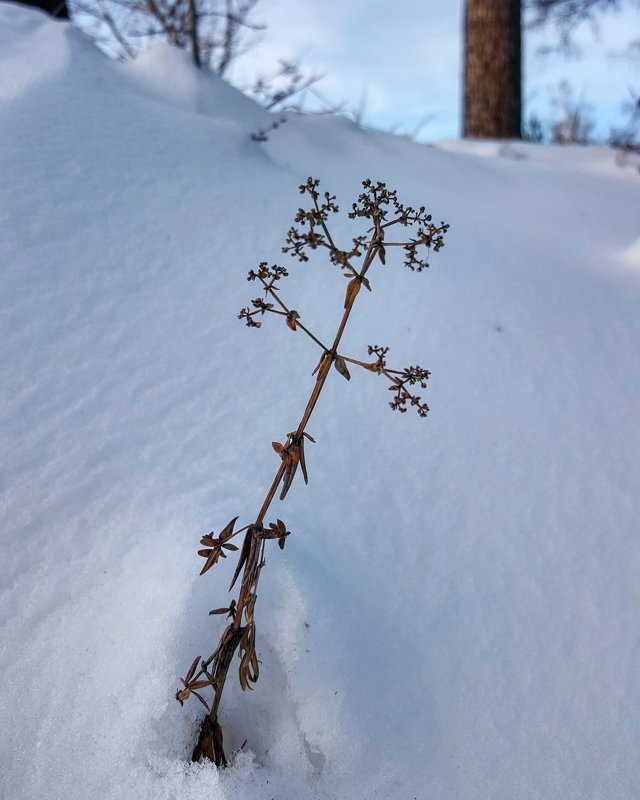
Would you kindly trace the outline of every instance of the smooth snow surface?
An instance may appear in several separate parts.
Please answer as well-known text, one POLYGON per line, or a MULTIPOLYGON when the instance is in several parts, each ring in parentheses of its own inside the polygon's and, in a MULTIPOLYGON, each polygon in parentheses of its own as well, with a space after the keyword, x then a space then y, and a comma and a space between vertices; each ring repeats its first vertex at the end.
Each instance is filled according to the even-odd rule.
MULTIPOLYGON (((618 167, 610 150, 456 142, 430 147, 358 129, 341 117, 292 118, 259 145, 249 135, 274 119, 213 76, 196 75, 181 53, 159 47, 129 66, 110 63, 75 31, 32 10, 0 5, 0 384, 1 466, 0 796, 9 800, 220 800, 383 799, 398 800, 636 800, 640 795, 639 651, 640 341, 640 178, 632 166, 618 167), (231 562, 199 579, 198 537, 239 514, 244 524, 254 518, 279 461, 271 448, 300 419, 318 354, 308 340, 269 317, 260 331, 246 329, 235 316, 258 292, 244 277, 262 259, 291 268, 281 294, 323 339, 331 338, 340 316, 345 281, 331 264, 297 264, 278 251, 300 201, 296 186, 312 174, 348 208, 366 177, 388 181, 404 199, 451 223, 447 244, 426 274, 412 274, 394 261, 369 272, 374 292, 360 294, 343 350, 362 358, 368 344, 390 345, 390 366, 424 365, 431 370, 428 421, 390 411, 383 381, 354 369, 350 384, 334 374, 308 427, 319 443, 308 449, 310 486, 296 481, 285 503, 273 508, 293 532, 284 551, 269 550, 257 611, 262 676, 253 693, 243 694, 231 680, 221 714, 229 751, 247 745, 226 772, 187 762, 201 710, 195 700, 182 710, 172 696, 193 657, 213 650, 222 622, 207 611, 224 604, 231 562)), ((333 230, 343 242, 360 231, 341 214, 333 230)))

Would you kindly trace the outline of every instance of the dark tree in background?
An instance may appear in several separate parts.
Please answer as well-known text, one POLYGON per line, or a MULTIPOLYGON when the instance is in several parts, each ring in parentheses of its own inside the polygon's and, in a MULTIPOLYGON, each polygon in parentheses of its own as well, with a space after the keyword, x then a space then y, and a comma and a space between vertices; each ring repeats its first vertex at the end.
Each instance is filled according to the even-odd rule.
POLYGON ((521 138, 522 97, 521 81, 521 33, 522 17, 521 0, 466 0, 464 28, 465 44, 464 73, 464 116, 463 135, 467 138, 521 138))
POLYGON ((39 8, 47 12, 51 15, 58 18, 65 19, 69 19, 68 9, 65 0, 16 0, 25 5, 39 8))
POLYGON ((464 30, 464 111, 463 134, 465 138, 521 138, 522 120, 521 74, 523 13, 527 11, 527 28, 549 24, 554 26, 558 34, 557 50, 568 52, 571 48, 573 32, 584 22, 596 26, 598 15, 608 11, 616 11, 625 6, 640 7, 640 0, 466 0, 464 30))

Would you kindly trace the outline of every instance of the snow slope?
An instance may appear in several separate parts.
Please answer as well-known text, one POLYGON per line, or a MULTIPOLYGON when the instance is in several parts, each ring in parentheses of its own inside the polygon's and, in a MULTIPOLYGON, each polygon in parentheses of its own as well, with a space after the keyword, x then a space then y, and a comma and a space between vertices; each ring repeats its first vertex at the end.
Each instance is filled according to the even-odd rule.
MULTIPOLYGON (((311 798, 630 800, 640 795, 638 692, 640 357, 640 179, 605 150, 450 142, 431 147, 359 129, 336 117, 291 119, 259 145, 249 135, 273 118, 214 76, 196 75, 180 53, 159 47, 129 66, 110 63, 70 27, 9 3, 0 6, 0 418, 3 451, 0 469, 0 797, 14 799, 311 798), (374 292, 360 295, 344 348, 358 358, 370 343, 390 345, 393 365, 421 364, 431 369, 428 421, 390 412, 382 382, 368 373, 330 380, 309 428, 319 443, 308 453, 310 486, 296 483, 278 513, 293 532, 284 551, 269 552, 257 610, 262 676, 250 697, 234 686, 225 697, 222 720, 231 750, 247 742, 229 771, 187 763, 200 709, 180 709, 172 695, 193 656, 211 651, 220 628, 206 612, 224 602, 231 564, 199 578, 198 537, 237 515, 250 522, 278 464, 270 445, 297 422, 309 391, 316 353, 309 341, 268 319, 260 331, 247 330, 235 317, 256 291, 244 276, 259 260, 281 260, 292 272, 281 292, 323 338, 330 338, 339 318, 345 283, 331 266, 290 262, 278 252, 299 200, 296 185, 312 173, 348 207, 366 176, 389 181, 407 203, 424 204, 452 225, 446 247, 422 276, 391 263, 370 273, 374 292)), ((335 233, 346 241, 358 231, 337 219, 335 233)))

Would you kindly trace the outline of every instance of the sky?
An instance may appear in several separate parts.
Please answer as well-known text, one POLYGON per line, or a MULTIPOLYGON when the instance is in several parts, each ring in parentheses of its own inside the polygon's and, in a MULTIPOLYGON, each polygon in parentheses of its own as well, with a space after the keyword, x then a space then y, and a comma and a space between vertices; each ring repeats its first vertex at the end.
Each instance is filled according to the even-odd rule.
MULTIPOLYGON (((325 0, 321 3, 304 0, 261 0, 254 11, 254 19, 268 26, 258 43, 235 64, 230 76, 236 84, 249 86, 257 73, 271 74, 279 58, 296 59, 305 69, 325 75, 315 87, 331 104, 355 110, 362 104, 365 125, 407 133, 419 132, 418 138, 427 142, 460 136, 462 41, 462 2, 435 0, 397 0, 393 4, 379 0, 325 0)), ((586 112, 590 112, 596 122, 595 135, 605 138, 612 124, 623 124, 621 106, 630 99, 630 89, 640 90, 640 61, 620 55, 632 39, 640 39, 640 12, 637 8, 601 17, 598 35, 585 25, 574 38, 582 57, 569 59, 556 55, 541 56, 540 48, 555 41, 553 29, 526 34, 525 45, 524 82, 525 117, 534 111, 545 123, 554 117, 553 102, 561 80, 568 80, 586 112)), ((310 108, 319 101, 307 100, 310 108)))

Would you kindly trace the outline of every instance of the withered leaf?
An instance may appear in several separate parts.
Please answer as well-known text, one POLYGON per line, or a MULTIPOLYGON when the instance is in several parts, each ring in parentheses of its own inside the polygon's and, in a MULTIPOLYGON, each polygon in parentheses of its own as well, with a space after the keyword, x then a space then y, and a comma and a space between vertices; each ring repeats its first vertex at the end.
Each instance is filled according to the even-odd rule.
POLYGON ((297 320, 300 316, 296 310, 292 310, 286 314, 286 324, 291 330, 296 331, 297 329, 297 320))
MULTIPOLYGON (((286 496, 293 481, 299 461, 299 448, 295 446, 295 455, 288 463, 283 476, 283 487, 279 498, 282 502, 286 496)), ((293 454, 294 448, 292 445, 291 451, 293 454)))
POLYGON ((219 540, 221 543, 225 542, 232 537, 235 524, 239 516, 237 516, 231 520, 219 535, 219 540))
POLYGON ((254 528, 250 526, 245 535, 241 551, 233 577, 228 590, 231 591, 245 563, 249 553, 254 528))
POLYGON ((218 608, 210 611, 209 614, 210 615, 226 614, 231 610, 227 607, 223 608, 218 608))
POLYGON ((272 445, 272 446, 276 453, 281 454, 283 450, 283 445, 278 442, 274 441, 273 440, 272 445))
POLYGON ((351 305, 355 299, 360 290, 361 283, 357 278, 353 278, 347 286, 344 305, 345 309, 351 305))
POLYGON ((208 703, 206 701, 197 691, 193 691, 194 696, 202 703, 207 710, 208 711, 210 710, 209 707, 208 703))
POLYGON ((205 563, 199 574, 202 575, 206 572, 213 566, 217 563, 219 556, 221 555, 225 557, 220 549, 216 548, 216 549, 199 550, 197 554, 207 559, 205 563))
POLYGON ((309 434, 305 431, 304 433, 303 431, 303 436, 310 440, 312 443, 316 443, 316 440, 309 434))
POLYGON ((194 660, 189 669, 183 681, 184 684, 187 685, 193 676, 201 657, 197 656, 194 660))
POLYGON ((348 369, 346 363, 342 357, 337 356, 334 361, 334 367, 345 379, 349 381, 351 377, 348 369))
POLYGON ((217 767, 226 766, 227 763, 223 748, 223 739, 222 730, 216 719, 213 729, 213 737, 214 759, 217 767))
POLYGON ((187 689, 188 688, 193 692, 198 689, 204 688, 210 685, 210 682, 207 680, 203 680, 201 681, 196 681, 188 685, 187 689))
POLYGON ((385 265, 386 261, 385 253, 385 249, 383 245, 379 244, 378 246, 377 253, 379 257, 382 264, 385 265))
POLYGON ((190 690, 185 688, 177 691, 175 696, 182 707, 185 701, 189 698, 190 694, 190 690))
POLYGON ((188 699, 190 692, 184 679, 180 679, 183 684, 184 684, 185 688, 181 689, 176 692, 176 697, 182 705, 184 700, 188 699))
POLYGON ((218 768, 226 766, 228 763, 224 754, 222 732, 216 718, 213 724, 207 716, 203 722, 198 741, 193 752, 192 761, 197 762, 201 759, 207 759, 215 763, 218 768))
POLYGON ((239 645, 239 656, 241 661, 239 669, 239 678, 241 687, 243 691, 253 688, 249 684, 257 682, 259 675, 259 665, 255 649, 255 625, 252 623, 246 627, 239 645))
POLYGON ((313 376, 318 372, 325 361, 327 354, 325 351, 320 358, 316 366, 311 374, 313 376))
POLYGON ((300 465, 302 470, 304 481, 307 486, 308 483, 308 475, 306 467, 305 457, 304 450, 304 435, 299 438, 299 445, 300 465))
MULTIPOLYGON (((236 551, 240 548, 234 544, 229 543, 225 543, 221 546, 225 549, 232 551, 236 551)), ((222 556, 225 557, 224 553, 221 553, 222 556)))

